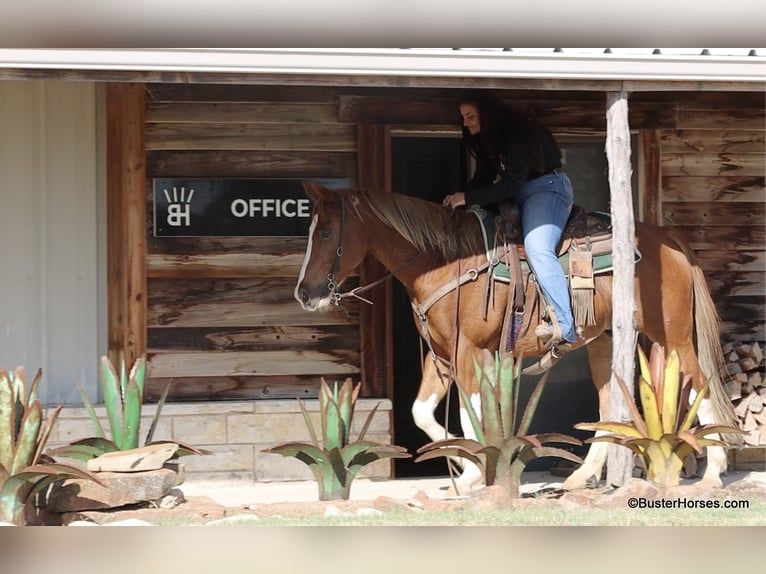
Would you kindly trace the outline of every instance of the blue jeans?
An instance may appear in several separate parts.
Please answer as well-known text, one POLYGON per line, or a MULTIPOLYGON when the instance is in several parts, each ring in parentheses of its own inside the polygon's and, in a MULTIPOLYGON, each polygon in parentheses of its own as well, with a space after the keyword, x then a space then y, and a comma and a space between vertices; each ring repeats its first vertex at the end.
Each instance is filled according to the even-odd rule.
POLYGON ((574 343, 577 339, 571 307, 571 302, 567 280, 558 259, 556 251, 573 204, 573 187, 567 175, 562 172, 558 172, 545 175, 527 182, 522 188, 518 201, 520 210, 524 242, 527 259, 548 302, 553 308, 565 339, 574 343))

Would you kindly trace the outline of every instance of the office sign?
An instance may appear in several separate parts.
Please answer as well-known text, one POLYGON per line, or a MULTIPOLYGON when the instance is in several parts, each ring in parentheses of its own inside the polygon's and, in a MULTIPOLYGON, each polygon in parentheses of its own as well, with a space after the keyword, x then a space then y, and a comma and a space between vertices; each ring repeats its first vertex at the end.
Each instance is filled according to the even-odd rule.
MULTIPOLYGON (((154 215, 154 235, 159 237, 204 236, 307 236, 313 210, 311 202, 306 195, 300 179, 165 178, 154 178, 153 183, 154 215)), ((311 179, 329 187, 348 186, 348 180, 329 180, 311 179)))

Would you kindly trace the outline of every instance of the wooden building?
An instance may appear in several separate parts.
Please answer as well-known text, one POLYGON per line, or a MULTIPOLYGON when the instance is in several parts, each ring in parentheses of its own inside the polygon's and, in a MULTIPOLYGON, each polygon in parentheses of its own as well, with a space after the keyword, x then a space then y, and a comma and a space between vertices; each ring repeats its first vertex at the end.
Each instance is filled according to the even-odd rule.
MULTIPOLYGON (((575 200, 589 209, 609 209, 605 167, 606 93, 628 92, 636 219, 682 229, 699 255, 722 318, 721 341, 766 343, 766 161, 765 126, 766 50, 722 54, 633 50, 510 50, 255 50, 149 51, 127 66, 124 50, 68 51, 0 50, 0 203, 8 220, 0 232, 4 262, 0 365, 46 368, 48 404, 71 403, 72 417, 61 420, 59 441, 79 437, 76 381, 97 399, 97 355, 124 351, 129 358, 148 353, 150 401, 171 383, 166 432, 177 438, 211 448, 224 458, 250 461, 222 468, 226 475, 261 480, 302 475, 297 465, 275 468, 258 451, 270 442, 300 436, 300 417, 285 417, 298 397, 315 398, 320 378, 361 380, 367 409, 383 398, 385 411, 375 432, 390 441, 409 416, 409 399, 418 380, 416 346, 409 309, 391 280, 372 291, 373 306, 347 300, 334 312, 319 314, 304 313, 292 295, 306 244, 306 235, 229 234, 225 229, 199 236, 158 232, 157 201, 163 182, 191 185, 230 182, 258 189, 276 180, 295 183, 303 179, 337 180, 355 186, 436 198, 459 188, 468 168, 460 142, 457 102, 463 88, 487 88, 542 119, 559 136, 575 186, 575 200), (279 429, 255 441, 246 437, 254 426, 279 429), (18 250, 20 240, 33 251, 18 250)), ((379 266, 369 261, 354 280, 364 285, 383 275, 379 266)), ((191 461, 191 470, 212 474, 205 462, 191 461)))

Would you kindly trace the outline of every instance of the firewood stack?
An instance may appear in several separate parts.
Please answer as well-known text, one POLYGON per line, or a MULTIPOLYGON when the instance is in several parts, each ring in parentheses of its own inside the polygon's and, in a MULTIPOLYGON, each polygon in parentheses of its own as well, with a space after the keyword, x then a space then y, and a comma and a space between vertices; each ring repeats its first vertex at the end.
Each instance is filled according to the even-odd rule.
POLYGON ((755 342, 751 344, 741 343, 727 343, 723 348, 726 364, 726 368, 732 379, 726 383, 726 390, 734 405, 739 421, 740 428, 749 433, 744 438, 745 445, 754 446, 761 446, 766 445, 766 383, 764 357, 760 345, 755 342))

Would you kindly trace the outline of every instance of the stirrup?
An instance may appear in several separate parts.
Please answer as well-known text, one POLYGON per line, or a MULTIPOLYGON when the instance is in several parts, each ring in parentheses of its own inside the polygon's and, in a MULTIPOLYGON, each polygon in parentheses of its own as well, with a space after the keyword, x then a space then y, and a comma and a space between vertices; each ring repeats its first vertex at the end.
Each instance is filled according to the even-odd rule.
POLYGON ((548 352, 535 363, 522 370, 522 375, 537 375, 545 373, 561 360, 564 355, 572 349, 573 344, 563 340, 557 343, 548 350, 548 352))

